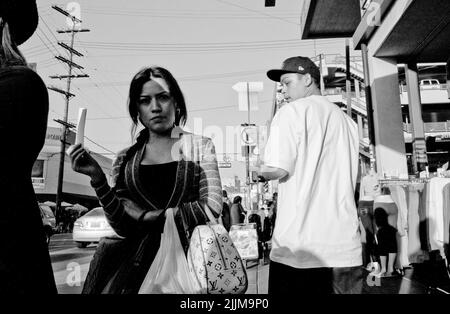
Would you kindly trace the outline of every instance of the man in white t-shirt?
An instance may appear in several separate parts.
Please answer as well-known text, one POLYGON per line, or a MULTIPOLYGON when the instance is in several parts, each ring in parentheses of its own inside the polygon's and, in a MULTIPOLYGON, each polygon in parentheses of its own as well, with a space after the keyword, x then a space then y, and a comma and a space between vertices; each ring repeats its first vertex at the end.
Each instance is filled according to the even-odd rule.
POLYGON ((259 175, 267 180, 279 180, 277 218, 272 239, 271 261, 269 273, 269 293, 281 294, 302 292, 309 293, 361 293, 362 285, 362 253, 358 219, 354 196, 358 169, 359 137, 356 123, 337 106, 321 95, 319 87, 320 77, 319 68, 307 57, 293 57, 284 61, 282 68, 266 72, 269 78, 282 84, 282 92, 288 102, 274 116, 259 175))

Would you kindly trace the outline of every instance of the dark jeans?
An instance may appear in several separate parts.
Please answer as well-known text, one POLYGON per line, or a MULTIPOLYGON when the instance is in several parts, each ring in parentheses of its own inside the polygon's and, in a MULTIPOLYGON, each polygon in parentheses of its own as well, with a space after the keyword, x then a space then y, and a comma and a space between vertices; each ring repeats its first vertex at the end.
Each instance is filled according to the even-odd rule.
POLYGON ((363 283, 363 272, 361 266, 353 267, 325 268, 315 268, 301 269, 295 268, 279 263, 271 261, 269 271, 269 282, 268 293, 273 295, 298 294, 361 294, 363 283))

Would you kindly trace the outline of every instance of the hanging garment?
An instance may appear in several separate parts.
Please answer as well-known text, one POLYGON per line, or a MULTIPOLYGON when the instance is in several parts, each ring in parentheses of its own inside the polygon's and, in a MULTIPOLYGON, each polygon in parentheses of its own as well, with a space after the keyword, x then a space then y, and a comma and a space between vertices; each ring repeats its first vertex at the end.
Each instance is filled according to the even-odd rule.
POLYGON ((407 218, 408 228, 408 250, 407 248, 409 263, 419 263, 423 261, 424 252, 423 252, 421 244, 420 229, 420 218, 419 213, 424 202, 422 201, 425 184, 420 183, 408 185, 407 189, 408 197, 408 214, 407 218))
POLYGON ((446 184, 443 189, 443 196, 444 202, 443 200, 444 218, 444 252, 448 263, 450 260, 450 184, 446 184))
POLYGON ((404 187, 400 185, 389 185, 389 190, 390 188, 392 198, 395 202, 398 208, 397 225, 396 227, 398 232, 398 258, 399 264, 403 267, 407 267, 410 263, 408 257, 408 243, 407 230, 408 226, 407 224, 408 206, 407 208, 406 186, 404 187))
POLYGON ((450 178, 436 178, 431 179, 428 184, 429 186, 429 192, 427 200, 427 216, 428 226, 429 230, 430 250, 438 250, 443 251, 444 239, 444 206, 443 191, 445 186, 450 182, 450 178))
POLYGON ((399 185, 388 185, 391 192, 391 196, 398 208, 397 223, 395 227, 397 228, 398 232, 401 236, 405 236, 405 231, 407 228, 407 214, 408 210, 407 206, 406 191, 404 187, 399 185))

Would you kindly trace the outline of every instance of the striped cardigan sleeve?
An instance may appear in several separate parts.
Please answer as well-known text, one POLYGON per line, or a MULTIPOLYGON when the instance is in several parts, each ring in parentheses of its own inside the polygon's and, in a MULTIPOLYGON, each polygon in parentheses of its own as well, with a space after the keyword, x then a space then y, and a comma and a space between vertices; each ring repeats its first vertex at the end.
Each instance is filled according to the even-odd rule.
POLYGON ((188 202, 180 204, 179 208, 184 220, 187 224, 188 229, 192 229, 197 225, 209 220, 205 214, 206 206, 216 219, 219 217, 222 210, 222 189, 221 182, 214 145, 211 139, 207 138, 202 138, 200 147, 201 147, 200 157, 199 199, 193 202, 188 202))
POLYGON ((106 178, 96 185, 91 184, 96 193, 100 203, 104 209, 107 220, 118 235, 125 237, 137 231, 139 226, 139 222, 145 213, 147 211, 131 200, 129 193, 123 182, 118 182, 118 178, 121 166, 126 154, 126 150, 119 152, 113 162, 112 179, 112 184, 113 188, 108 185, 106 178))

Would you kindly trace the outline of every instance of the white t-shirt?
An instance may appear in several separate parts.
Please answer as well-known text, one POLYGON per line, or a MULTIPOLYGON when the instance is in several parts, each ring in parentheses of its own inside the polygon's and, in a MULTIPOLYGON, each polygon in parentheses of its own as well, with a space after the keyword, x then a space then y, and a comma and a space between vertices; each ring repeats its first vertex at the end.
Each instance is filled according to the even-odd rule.
POLYGON ((337 267, 349 267, 362 265, 361 239, 358 229, 358 220, 354 197, 358 168, 359 139, 356 123, 347 116, 342 110, 322 96, 310 96, 284 105, 273 118, 269 138, 265 149, 264 160, 265 165, 284 169, 289 173, 288 177, 280 181, 278 188, 278 204, 277 217, 272 241, 271 260, 296 268, 337 267))

